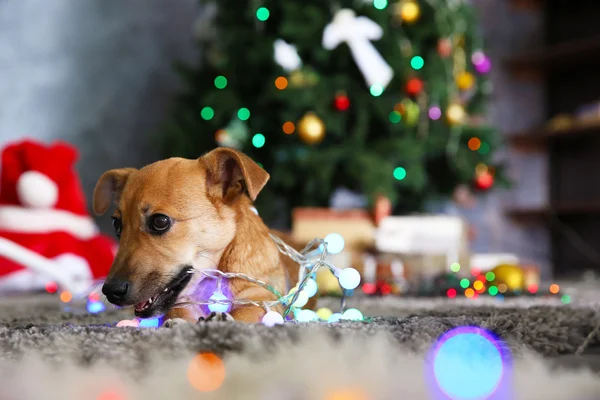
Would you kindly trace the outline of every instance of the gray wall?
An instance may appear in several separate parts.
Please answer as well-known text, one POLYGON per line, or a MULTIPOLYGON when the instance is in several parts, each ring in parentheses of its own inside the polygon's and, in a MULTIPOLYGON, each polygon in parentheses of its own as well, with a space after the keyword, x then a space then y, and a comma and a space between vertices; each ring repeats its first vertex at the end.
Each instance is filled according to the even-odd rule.
MULTIPOLYGON (((150 136, 163 119, 170 96, 177 88, 177 81, 171 68, 172 59, 196 60, 192 32, 199 10, 195 0, 0 0, 0 142, 28 135, 45 140, 57 138, 65 139, 79 146, 84 160, 79 167, 86 192, 90 194, 97 178, 106 169, 125 166, 140 166, 154 160, 158 155, 150 136)), ((484 35, 495 65, 492 75, 495 88, 490 109, 490 118, 504 134, 542 122, 544 115, 541 108, 543 91, 540 87, 514 80, 499 62, 503 57, 541 42, 541 19, 533 14, 514 11, 507 0, 479 0, 473 2, 480 12, 484 35)), ((503 216, 505 206, 543 204, 546 200, 545 159, 540 156, 526 156, 505 152, 498 156, 509 161, 516 186, 510 193, 494 192, 482 198, 474 210, 460 210, 450 203, 446 211, 464 215, 475 224, 478 234, 473 246, 476 251, 514 251, 523 257, 543 264, 548 273, 548 240, 545 230, 516 226, 503 216)), ((107 228, 108 218, 102 218, 101 226, 107 228)))
MULTIPOLYGON (((49 141, 58 138, 68 140, 80 148, 82 161, 78 166, 86 192, 90 194, 100 173, 110 168, 128 166, 141 166, 156 159, 158 155, 150 137, 164 117, 170 95, 174 92, 178 81, 171 68, 174 59, 196 60, 192 32, 198 13, 197 0, 0 0, 0 143, 28 136, 49 141)), ((108 218, 102 218, 102 226, 107 227, 108 218)))

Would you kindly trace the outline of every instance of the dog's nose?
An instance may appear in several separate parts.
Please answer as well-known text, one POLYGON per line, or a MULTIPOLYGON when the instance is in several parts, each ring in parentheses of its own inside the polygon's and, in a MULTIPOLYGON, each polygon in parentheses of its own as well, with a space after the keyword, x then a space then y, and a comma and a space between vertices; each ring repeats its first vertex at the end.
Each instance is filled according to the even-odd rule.
POLYGON ((108 301, 114 304, 120 303, 125 299, 130 285, 127 281, 123 281, 114 279, 109 281, 105 282, 102 288, 102 293, 107 297, 108 301))

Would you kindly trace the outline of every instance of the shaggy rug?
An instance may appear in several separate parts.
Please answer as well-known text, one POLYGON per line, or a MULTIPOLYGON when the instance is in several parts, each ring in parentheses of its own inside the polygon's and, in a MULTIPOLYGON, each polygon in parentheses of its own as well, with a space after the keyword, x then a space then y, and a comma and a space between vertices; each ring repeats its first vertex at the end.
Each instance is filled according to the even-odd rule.
MULTIPOLYGON (((290 323, 273 327, 223 322, 182 325, 171 328, 114 328, 116 321, 130 317, 127 310, 113 310, 97 314, 87 314, 75 305, 69 312, 52 296, 35 296, 0 299, 0 400, 54 399, 93 400, 168 399, 354 400, 431 399, 440 384, 430 378, 431 360, 428 356, 439 337, 456 327, 475 326, 495 333, 512 361, 504 364, 503 374, 510 377, 510 386, 500 399, 600 399, 600 336, 597 331, 600 321, 600 294, 592 287, 578 289, 571 294, 572 302, 564 306, 557 297, 516 298, 499 301, 493 298, 463 299, 350 298, 348 306, 359 308, 370 319, 366 322, 314 323, 290 323), (211 361, 198 362, 198 353, 212 353, 211 361)), ((457 377, 475 386, 480 373, 490 369, 493 358, 482 354, 468 360, 469 348, 451 354, 453 367, 468 366, 472 372, 470 377, 457 377)), ((336 309, 339 301, 335 299, 321 299, 321 305, 336 309)))

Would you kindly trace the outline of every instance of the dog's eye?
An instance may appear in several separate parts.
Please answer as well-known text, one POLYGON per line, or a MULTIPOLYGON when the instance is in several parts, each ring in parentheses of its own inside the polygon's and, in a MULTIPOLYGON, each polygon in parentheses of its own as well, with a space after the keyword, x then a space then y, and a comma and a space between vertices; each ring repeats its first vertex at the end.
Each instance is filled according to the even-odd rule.
POLYGON ((171 221, 169 217, 165 215, 161 214, 155 214, 150 217, 149 222, 149 227, 151 231, 158 233, 162 233, 169 229, 171 225, 171 221))
POLYGON ((114 217, 113 216, 112 220, 115 233, 117 237, 120 237, 122 230, 122 221, 120 218, 114 217))

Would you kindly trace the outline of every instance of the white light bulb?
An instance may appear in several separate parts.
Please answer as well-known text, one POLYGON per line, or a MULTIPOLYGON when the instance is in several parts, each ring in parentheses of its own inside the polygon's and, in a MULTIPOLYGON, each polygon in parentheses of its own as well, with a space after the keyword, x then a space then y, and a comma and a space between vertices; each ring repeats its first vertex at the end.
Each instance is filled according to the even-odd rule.
POLYGON ((345 268, 340 272, 339 277, 339 282, 342 287, 347 290, 352 290, 359 286, 361 278, 359 273, 356 269, 352 268, 345 268))
POLYGON ((275 311, 269 311, 264 315, 262 319, 262 323, 267 326, 272 327, 275 325, 282 324, 284 323, 284 319, 283 319, 282 315, 275 311))
POLYGON ((315 280, 311 278, 312 279, 308 279, 304 287, 303 291, 306 292, 307 296, 310 298, 317 294, 318 286, 315 280))
MULTIPOLYGON (((208 308, 211 312, 224 313, 228 312, 232 304, 214 303, 208 305, 208 308)), ((229 300, 225 295, 220 292, 215 292, 210 298, 209 300, 214 301, 229 301, 229 300)))
POLYGON ((364 317, 363 316, 361 312, 357 309, 353 308, 346 310, 342 315, 341 319, 348 320, 362 321, 364 317))
POLYGON ((300 308, 306 305, 309 299, 309 297, 305 290, 302 290, 298 295, 294 303, 293 304, 294 307, 296 307, 300 308))
POLYGON ((330 254, 337 254, 341 252, 344 248, 345 243, 344 239, 340 234, 336 233, 331 233, 326 236, 324 240, 327 244, 327 249, 330 254))
POLYGON ((314 312, 315 311, 304 309, 306 310, 301 310, 297 313, 296 317, 297 321, 302 322, 306 322, 315 321, 319 319, 318 315, 314 312))
POLYGON ((330 323, 338 322, 341 319, 342 315, 341 313, 334 313, 328 318, 327 322, 330 323))

